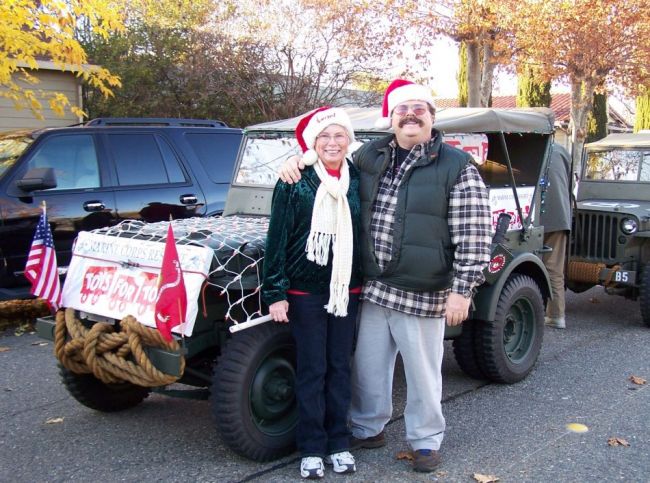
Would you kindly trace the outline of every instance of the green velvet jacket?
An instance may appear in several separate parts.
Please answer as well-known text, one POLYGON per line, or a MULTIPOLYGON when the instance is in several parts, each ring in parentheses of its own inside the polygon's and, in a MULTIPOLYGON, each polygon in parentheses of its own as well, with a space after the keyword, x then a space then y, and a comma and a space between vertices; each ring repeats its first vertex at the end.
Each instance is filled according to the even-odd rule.
MULTIPOLYGON (((270 221, 266 244, 263 271, 262 298, 267 305, 286 299, 288 288, 316 294, 329 293, 332 255, 331 250, 328 266, 321 266, 307 259, 306 244, 311 225, 312 212, 316 194, 320 181, 313 167, 309 167, 303 171, 300 182, 292 185, 280 181, 276 184, 273 195, 270 221)), ((357 168, 348 161, 350 182, 347 196, 351 214, 354 240, 353 261, 350 288, 359 287, 362 282, 358 238, 360 226, 359 175, 357 168)))

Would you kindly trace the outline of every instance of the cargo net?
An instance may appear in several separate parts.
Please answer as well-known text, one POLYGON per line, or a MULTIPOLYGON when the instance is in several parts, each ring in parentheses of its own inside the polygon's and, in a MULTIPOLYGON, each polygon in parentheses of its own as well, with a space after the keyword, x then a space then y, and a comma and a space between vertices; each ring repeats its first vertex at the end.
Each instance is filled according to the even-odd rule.
MULTIPOLYGON (((174 220, 172 225, 177 245, 198 245, 211 248, 213 252, 213 259, 206 284, 212 287, 222 296, 226 296, 227 308, 225 319, 237 323, 244 322, 261 315, 262 304, 260 291, 262 263, 269 221, 267 217, 255 218, 250 217, 228 216, 224 217, 191 218, 174 220)), ((165 243, 169 222, 148 223, 134 220, 127 220, 113 227, 98 229, 93 232, 106 235, 165 243)), ((201 292, 206 295, 206 286, 201 292)))

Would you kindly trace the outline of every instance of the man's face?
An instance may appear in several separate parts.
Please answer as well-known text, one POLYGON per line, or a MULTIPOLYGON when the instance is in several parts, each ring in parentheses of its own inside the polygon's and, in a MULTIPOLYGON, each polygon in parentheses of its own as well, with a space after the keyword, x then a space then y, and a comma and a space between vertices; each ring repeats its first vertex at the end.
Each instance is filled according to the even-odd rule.
POLYGON ((431 136, 431 131, 434 120, 434 116, 431 111, 430 106, 424 101, 413 100, 404 102, 399 104, 393 109, 391 121, 398 143, 402 148, 409 149, 415 145, 430 140, 431 136))

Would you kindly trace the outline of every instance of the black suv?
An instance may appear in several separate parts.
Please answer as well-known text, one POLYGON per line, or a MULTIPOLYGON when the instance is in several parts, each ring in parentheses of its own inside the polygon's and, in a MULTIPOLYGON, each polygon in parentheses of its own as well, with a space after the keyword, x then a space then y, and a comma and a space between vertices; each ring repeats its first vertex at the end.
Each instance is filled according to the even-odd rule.
POLYGON ((220 214, 224 207, 234 164, 242 138, 242 130, 228 127, 223 122, 186 119, 147 119, 103 118, 90 121, 82 126, 18 132, 0 133, 0 301, 28 295, 27 281, 22 274, 43 201, 47 204, 48 219, 53 232, 60 273, 64 273, 71 257, 71 248, 78 232, 113 225, 124 219, 138 219, 149 222, 198 216, 220 214))

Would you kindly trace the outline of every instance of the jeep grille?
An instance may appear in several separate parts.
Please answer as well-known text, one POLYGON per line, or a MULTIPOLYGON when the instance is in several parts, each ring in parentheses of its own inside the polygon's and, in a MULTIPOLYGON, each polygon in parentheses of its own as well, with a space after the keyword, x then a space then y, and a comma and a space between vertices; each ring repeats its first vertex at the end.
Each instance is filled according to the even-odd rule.
POLYGON ((571 256, 580 258, 606 261, 614 261, 618 259, 617 253, 618 239, 621 214, 580 212, 574 218, 573 235, 573 242, 571 248, 571 256))

